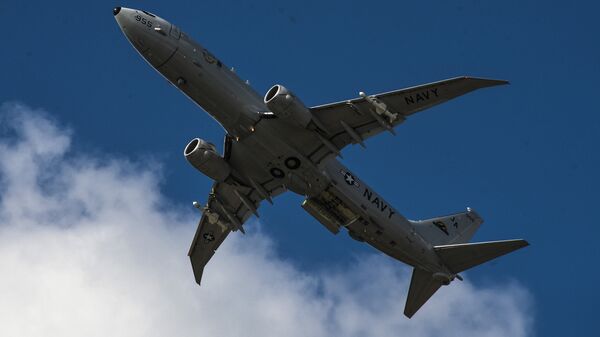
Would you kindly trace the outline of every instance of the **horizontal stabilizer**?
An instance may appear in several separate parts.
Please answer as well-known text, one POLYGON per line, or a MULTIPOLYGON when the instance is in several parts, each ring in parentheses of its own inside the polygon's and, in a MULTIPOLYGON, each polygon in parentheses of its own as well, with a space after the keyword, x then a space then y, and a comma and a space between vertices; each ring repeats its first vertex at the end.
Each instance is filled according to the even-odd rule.
POLYGON ((510 240, 487 242, 472 243, 436 246, 433 248, 450 270, 454 273, 458 273, 493 259, 529 245, 527 241, 520 239, 510 240))
POLYGON ((404 311, 405 316, 411 318, 436 291, 440 288, 442 284, 440 280, 434 278, 432 273, 418 268, 414 268, 411 280, 411 282, 404 311))

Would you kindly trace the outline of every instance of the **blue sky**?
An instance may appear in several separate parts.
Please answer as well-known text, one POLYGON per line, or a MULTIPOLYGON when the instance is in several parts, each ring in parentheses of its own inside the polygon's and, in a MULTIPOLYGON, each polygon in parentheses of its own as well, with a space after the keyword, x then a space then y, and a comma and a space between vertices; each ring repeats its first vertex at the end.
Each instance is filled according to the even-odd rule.
MULTIPOLYGON (((428 218, 474 207, 486 221, 474 239, 479 241, 522 237, 530 241, 532 246, 466 273, 475 285, 492 286, 517 282, 531 294, 532 336, 576 336, 593 335, 600 272, 595 266, 600 254, 597 241, 600 232, 595 214, 597 205, 600 114, 596 100, 600 70, 596 2, 506 1, 495 3, 472 1, 429 1, 425 3, 398 1, 305 1, 289 4, 276 1, 255 1, 241 5, 236 1, 127 1, 120 5, 149 10, 174 23, 214 53, 261 93, 277 82, 286 85, 310 106, 357 96, 358 91, 376 93, 462 75, 508 79, 512 85, 479 91, 416 115, 398 128, 396 137, 384 134, 368 141, 366 151, 356 146, 344 150, 344 163, 410 219, 428 218)), ((7 0, 0 2, 0 15, 4 24, 0 103, 17 102, 47 111, 46 116, 72 131, 71 151, 63 159, 80 154, 106 161, 118 158, 144 164, 158 173, 163 201, 160 207, 182 209, 187 217, 197 216, 190 206, 192 200, 204 201, 211 182, 193 169, 183 158, 183 146, 194 136, 222 144, 223 129, 147 65, 128 43, 111 15, 112 2, 32 2, 7 0)), ((261 233, 273 240, 273 253, 305 274, 333 268, 351 268, 358 257, 376 254, 375 250, 342 234, 334 237, 300 209, 300 196, 287 195, 277 198, 274 206, 261 207, 261 233)), ((197 223, 188 223, 191 232, 197 223)))

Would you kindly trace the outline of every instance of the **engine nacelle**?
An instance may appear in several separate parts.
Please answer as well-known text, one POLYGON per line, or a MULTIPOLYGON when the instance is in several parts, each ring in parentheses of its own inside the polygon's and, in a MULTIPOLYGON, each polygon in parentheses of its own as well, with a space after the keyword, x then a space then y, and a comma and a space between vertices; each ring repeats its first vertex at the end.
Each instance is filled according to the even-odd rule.
POLYGON ((265 94, 264 101, 267 106, 277 117, 291 121, 305 128, 312 119, 312 116, 310 110, 290 91, 281 85, 275 85, 265 94))
POLYGON ((185 147, 184 154, 188 162, 195 168, 207 176, 217 181, 223 181, 231 174, 231 168, 228 162, 221 156, 217 153, 214 145, 199 138, 195 138, 185 147))

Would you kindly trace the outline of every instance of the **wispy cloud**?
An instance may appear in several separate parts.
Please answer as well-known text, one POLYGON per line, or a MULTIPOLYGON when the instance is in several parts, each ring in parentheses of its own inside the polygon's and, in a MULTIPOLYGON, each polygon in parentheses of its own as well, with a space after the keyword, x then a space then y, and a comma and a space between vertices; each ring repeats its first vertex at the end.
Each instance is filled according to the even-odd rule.
POLYGON ((186 254, 199 215, 167 210, 160 206, 166 202, 161 194, 158 174, 140 163, 115 158, 98 160, 70 150, 71 133, 43 113, 18 104, 4 104, 0 110, 0 336, 13 336, 308 336, 525 336, 531 333, 532 301, 528 292, 515 282, 481 289, 466 281, 444 288, 410 321, 402 315, 410 274, 409 270, 387 257, 373 254, 359 258, 350 269, 333 268, 329 271, 305 273, 278 257, 270 239, 256 230, 245 236, 231 235, 208 266, 202 287, 195 286, 186 254))

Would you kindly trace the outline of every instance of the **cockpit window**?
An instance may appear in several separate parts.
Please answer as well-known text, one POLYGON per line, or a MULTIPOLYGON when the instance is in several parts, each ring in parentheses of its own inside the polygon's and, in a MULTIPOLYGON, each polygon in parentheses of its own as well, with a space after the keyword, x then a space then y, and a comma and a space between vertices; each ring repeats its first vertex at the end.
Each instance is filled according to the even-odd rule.
POLYGON ((157 17, 155 15, 146 11, 142 10, 142 12, 152 17, 157 17))
POLYGON ((178 27, 174 25, 171 25, 171 29, 170 34, 173 38, 178 39, 180 38, 181 33, 178 27))

